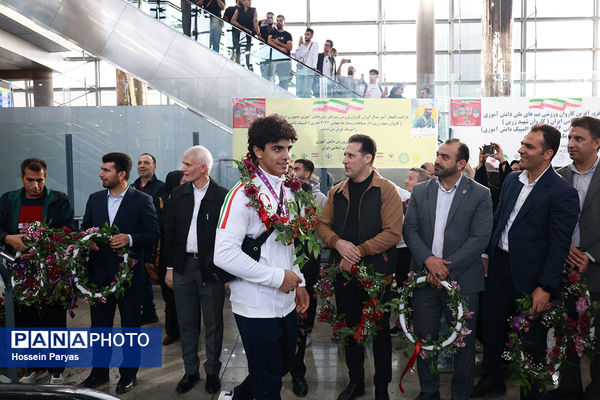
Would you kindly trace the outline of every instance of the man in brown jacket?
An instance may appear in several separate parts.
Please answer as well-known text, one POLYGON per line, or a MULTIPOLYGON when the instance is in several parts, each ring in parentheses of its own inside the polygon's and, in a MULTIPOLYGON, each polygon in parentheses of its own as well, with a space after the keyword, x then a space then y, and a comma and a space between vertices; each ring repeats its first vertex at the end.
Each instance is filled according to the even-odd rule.
MULTIPOLYGON (((395 184, 381 176, 373 167, 376 150, 376 145, 373 139, 365 135, 356 134, 350 137, 345 151, 344 164, 347 179, 333 187, 330 191, 317 228, 318 234, 326 246, 334 249, 331 262, 338 263, 341 270, 348 271, 362 260, 367 265, 373 265, 376 272, 390 278, 394 272, 396 261, 395 245, 401 238, 403 217, 401 200, 395 184)), ((389 312, 378 323, 380 329, 374 339, 373 346, 375 361, 375 400, 389 400, 387 387, 391 379, 391 342, 389 326, 389 312)), ((346 284, 341 276, 335 287, 338 312, 345 315, 348 326, 356 326, 360 321, 364 302, 367 298, 367 294, 355 278, 346 284)), ((339 396, 337 400, 350 400, 364 394, 364 347, 352 339, 345 347, 345 356, 351 382, 339 396)), ((383 301, 388 301, 390 294, 389 285, 385 290, 383 301)))

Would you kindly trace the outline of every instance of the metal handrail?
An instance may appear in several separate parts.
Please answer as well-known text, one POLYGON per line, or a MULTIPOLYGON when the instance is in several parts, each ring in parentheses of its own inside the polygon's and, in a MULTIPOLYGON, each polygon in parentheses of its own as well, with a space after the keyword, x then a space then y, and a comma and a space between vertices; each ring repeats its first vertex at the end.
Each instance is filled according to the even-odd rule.
MULTIPOLYGON (((0 261, 0 276, 4 284, 4 292, 5 324, 6 329, 15 327, 15 320, 14 293, 11 282, 10 275, 6 266, 5 263, 18 261, 18 257, 16 257, 4 250, 0 249, 0 257, 2 258, 0 261)), ((18 378, 17 375, 17 370, 14 366, 13 367, 8 368, 8 377, 13 383, 17 383, 18 378)))

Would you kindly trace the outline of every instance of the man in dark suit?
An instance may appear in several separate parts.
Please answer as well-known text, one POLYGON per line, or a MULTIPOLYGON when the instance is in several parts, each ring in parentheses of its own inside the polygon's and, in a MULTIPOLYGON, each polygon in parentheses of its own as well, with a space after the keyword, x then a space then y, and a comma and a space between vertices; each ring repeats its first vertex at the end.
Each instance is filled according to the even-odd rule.
MULTIPOLYGON (((556 128, 545 124, 535 124, 524 138, 519 149, 523 172, 513 172, 505 180, 494 218, 493 234, 488 247, 489 265, 484 259, 484 267, 486 271, 486 290, 482 297, 482 320, 484 347, 482 378, 473 389, 472 397, 505 394, 506 388, 503 378, 501 355, 504 348, 508 326, 507 318, 515 312, 517 298, 531 294, 532 300, 531 314, 543 311, 550 300, 550 291, 559 288, 564 264, 569 252, 569 246, 579 211, 579 202, 576 190, 569 186, 551 167, 551 162, 559 147, 561 134, 556 128)), ((540 363, 545 357, 547 330, 537 318, 533 322, 525 339, 527 354, 540 363)), ((536 396, 537 387, 528 392, 530 397, 536 396)))
MULTIPOLYGON (((413 298, 415 331, 418 337, 437 337, 440 327, 441 311, 445 313, 446 318, 452 325, 454 317, 447 305, 448 295, 445 290, 438 290, 442 280, 450 279, 459 283, 463 297, 469 310, 476 315, 467 322, 468 328, 473 332, 465 338, 465 347, 459 350, 454 359, 455 372, 452 381, 452 399, 468 399, 473 385, 475 365, 475 323, 479 305, 479 293, 485 288, 481 255, 490 240, 493 217, 491 197, 488 189, 461 174, 469 159, 469 148, 457 138, 447 140, 438 150, 435 163, 436 178, 414 187, 403 227, 403 237, 412 255, 411 270, 417 272, 428 270, 427 281, 433 285, 416 290, 413 298)), ((439 375, 432 373, 430 363, 437 362, 437 358, 423 359, 419 357, 417 361, 421 392, 417 400, 439 400, 439 375)))
MULTIPOLYGON (((103 156, 100 177, 106 189, 89 195, 81 228, 101 227, 106 223, 118 227, 120 233, 111 237, 109 243, 96 245, 89 259, 88 267, 91 282, 99 287, 109 284, 119 269, 122 260, 114 250, 130 246, 138 263, 133 268, 133 276, 131 284, 121 299, 109 298, 107 303, 91 306, 91 327, 113 327, 116 306, 119 306, 122 327, 140 327, 140 300, 144 274, 144 252, 148 245, 156 241, 160 234, 156 212, 152 201, 152 197, 129 186, 128 181, 132 164, 129 156, 122 153, 109 153, 103 156)), ((138 368, 120 368, 121 376, 116 389, 117 394, 128 392, 135 384, 138 368)), ((87 379, 82 382, 82 386, 94 388, 109 381, 109 369, 94 367, 87 379)))
MULTIPOLYGON (((558 170, 558 174, 577 190, 581 210, 575 230, 573 234, 566 265, 583 273, 589 285, 591 300, 600 302, 600 228, 600 170, 598 166, 598 152, 600 148, 600 119, 588 116, 572 118, 568 146, 568 150, 573 163, 558 170)), ((561 400, 580 399, 588 400, 600 399, 600 356, 594 356, 590 364, 590 372, 592 380, 583 394, 580 364, 580 360, 575 351, 568 355, 569 364, 560 371, 560 388, 543 394, 543 399, 561 400)), ((575 306, 576 299, 571 299, 570 310, 571 317, 577 318, 575 306)), ((594 320, 595 332, 600 332, 600 314, 594 320)))
POLYGON ((173 288, 180 331, 185 374, 176 387, 177 393, 184 393, 190 390, 199 379, 199 365, 198 348, 201 314, 204 320, 207 361, 204 365, 206 376, 205 390, 209 393, 216 393, 220 388, 219 374, 221 366, 220 358, 223 338, 223 310, 225 294, 224 282, 220 278, 220 271, 213 262, 215 235, 221 207, 228 191, 210 179, 210 172, 213 162, 211 153, 204 146, 194 146, 185 151, 183 158, 183 179, 187 182, 175 188, 168 203, 164 217, 165 239, 164 254, 167 267, 165 279, 166 284, 173 288))

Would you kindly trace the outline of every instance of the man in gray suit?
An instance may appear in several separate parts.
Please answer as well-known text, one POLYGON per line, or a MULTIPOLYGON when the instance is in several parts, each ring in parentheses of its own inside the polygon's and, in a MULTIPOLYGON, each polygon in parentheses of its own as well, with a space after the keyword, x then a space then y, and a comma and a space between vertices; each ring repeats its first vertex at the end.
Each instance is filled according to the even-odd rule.
MULTIPOLYGON (((598 166, 598 151, 600 147, 600 119, 588 116, 572 118, 568 144, 568 150, 573 163, 556 171, 578 191, 581 212, 573 234, 569 254, 566 262, 568 266, 584 273, 590 288, 591 297, 593 301, 600 301, 600 228, 600 170, 598 166)), ((540 398, 547 399, 581 399, 583 390, 581 378, 580 361, 575 352, 569 354, 569 365, 561 371, 560 384, 559 388, 543 394, 540 398)), ((592 381, 585 390, 584 400, 600 399, 600 356, 595 356, 590 365, 590 370, 592 381)), ((600 332, 600 316, 596 316, 594 323, 596 332, 600 332)), ((571 312, 576 314, 573 303, 571 312)))
MULTIPOLYGON (((456 400, 468 399, 473 385, 475 357, 475 325, 479 304, 479 292, 484 291, 484 274, 481 257, 490 239, 493 221, 492 203, 489 190, 462 174, 469 157, 468 147, 457 138, 447 140, 438 150, 435 162, 435 179, 414 186, 403 229, 404 239, 412 255, 411 270, 417 272, 428 271, 427 281, 432 285, 415 290, 413 301, 415 334, 422 339, 429 335, 437 339, 442 309, 451 325, 455 319, 447 306, 448 296, 446 290, 438 290, 442 281, 447 279, 457 281, 468 307, 475 315, 466 323, 472 332, 465 340, 465 345, 455 356, 455 371, 452 381, 452 398, 456 400)), ((426 361, 418 357, 417 364, 421 390, 417 400, 439 400, 439 376, 431 372, 429 362, 436 362, 437 357, 429 357, 426 361)))

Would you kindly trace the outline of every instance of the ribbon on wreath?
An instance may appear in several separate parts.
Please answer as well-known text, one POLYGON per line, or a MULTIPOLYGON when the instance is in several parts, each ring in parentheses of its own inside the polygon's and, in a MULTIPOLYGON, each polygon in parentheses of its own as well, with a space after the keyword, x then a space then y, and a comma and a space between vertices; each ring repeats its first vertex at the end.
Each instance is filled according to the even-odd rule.
MULTIPOLYGON (((363 329, 366 318, 367 315, 365 311, 371 305, 368 303, 363 306, 363 310, 360 324, 356 333, 354 336, 354 339, 357 340, 362 334, 363 329)), ((373 304, 373 310, 375 310, 377 303, 377 302, 376 298, 371 298, 370 300, 373 304)))
POLYGON ((66 278, 68 278, 69 284, 73 290, 72 291, 73 294, 72 297, 68 310, 69 315, 73 318, 75 317, 73 310, 76 306, 77 294, 76 296, 74 280, 74 275, 63 275, 63 276, 56 279, 56 280, 50 283, 54 286, 60 281, 66 278))
POLYGON ((262 201, 260 203, 260 209, 258 212, 259 217, 263 222, 265 225, 267 230, 271 229, 270 228, 270 219, 268 214, 262 201))
POLYGON ((422 343, 421 339, 417 339, 415 349, 401 375, 401 377, 399 383, 399 388, 402 394, 406 393, 402 385, 402 380, 405 375, 414 365, 418 355, 421 349, 422 343))

